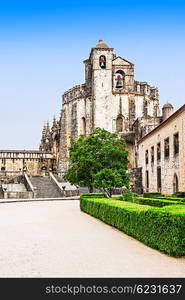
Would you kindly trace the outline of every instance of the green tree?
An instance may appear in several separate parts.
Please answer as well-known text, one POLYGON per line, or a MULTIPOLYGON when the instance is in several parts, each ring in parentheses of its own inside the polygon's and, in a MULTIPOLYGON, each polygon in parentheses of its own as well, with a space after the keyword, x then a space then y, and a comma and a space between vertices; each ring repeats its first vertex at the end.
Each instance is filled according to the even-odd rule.
POLYGON ((109 197, 111 197, 113 192, 113 189, 119 187, 127 186, 128 188, 129 183, 128 176, 125 169, 121 169, 117 170, 104 168, 100 171, 94 176, 94 187, 98 188, 103 189, 104 193, 105 191, 109 197))
POLYGON ((126 149, 126 145, 123 139, 118 138, 117 134, 109 132, 103 129, 97 128, 96 127, 88 137, 81 136, 75 141, 72 137, 69 149, 69 160, 70 166, 67 172, 66 171, 65 179, 69 181, 70 183, 88 187, 90 192, 92 193, 95 179, 95 175, 103 169, 120 170, 123 172, 126 170, 128 162, 128 152, 126 149))

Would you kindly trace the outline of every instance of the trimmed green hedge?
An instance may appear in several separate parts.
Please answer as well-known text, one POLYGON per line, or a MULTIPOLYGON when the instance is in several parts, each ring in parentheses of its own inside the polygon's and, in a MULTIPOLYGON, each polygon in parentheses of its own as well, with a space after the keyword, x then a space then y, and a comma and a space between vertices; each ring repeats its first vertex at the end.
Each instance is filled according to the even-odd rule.
POLYGON ((185 198, 185 191, 180 191, 175 193, 176 197, 185 198))
POLYGON ((145 205, 141 205, 124 201, 120 201, 107 198, 108 199, 96 199, 84 197, 81 197, 80 206, 81 210, 103 221, 108 224, 113 226, 151 247, 173 256, 180 256, 185 255, 185 205, 175 205, 167 206, 162 208, 152 207, 145 205))
POLYGON ((160 199, 169 200, 180 201, 184 201, 185 203, 185 192, 178 192, 177 191, 176 196, 166 196, 162 195, 159 193, 158 192, 154 193, 149 193, 149 192, 147 193, 143 193, 143 197, 145 198, 160 199))
POLYGON ((138 204, 154 206, 158 207, 162 207, 168 205, 175 205, 179 204, 181 205, 185 204, 185 203, 184 203, 180 201, 165 200, 165 199, 163 200, 159 198, 155 199, 151 198, 137 197, 132 200, 128 202, 138 203, 136 204, 138 204))
POLYGON ((84 193, 80 195, 82 196, 80 197, 86 198, 84 197, 93 198, 107 198, 107 194, 105 193, 84 193))
POLYGON ((170 196, 160 196, 162 197, 157 197, 157 199, 161 199, 175 201, 185 202, 185 199, 183 198, 176 197, 170 196))
MULTIPOLYGON (((155 192, 157 193, 151 193, 147 192, 149 193, 144 193, 143 196, 145 198, 159 199, 170 200, 177 201, 181 201, 185 202, 185 198, 182 197, 181 199, 179 195, 178 197, 177 194, 175 198, 175 196, 168 196, 160 195, 162 194, 155 192)), ((181 193, 182 195, 182 192, 181 193)))
POLYGON ((160 194, 162 193, 156 192, 147 192, 142 194, 144 195, 143 196, 147 198, 157 198, 163 195, 160 194))

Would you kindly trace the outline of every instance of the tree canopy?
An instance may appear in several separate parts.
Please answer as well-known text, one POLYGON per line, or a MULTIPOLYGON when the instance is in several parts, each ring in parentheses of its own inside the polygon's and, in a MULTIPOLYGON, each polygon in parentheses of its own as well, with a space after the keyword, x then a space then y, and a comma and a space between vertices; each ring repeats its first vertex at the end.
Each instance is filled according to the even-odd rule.
POLYGON ((105 191, 109 197, 111 197, 113 192, 113 189, 125 186, 127 187, 129 183, 128 176, 125 169, 121 169, 117 170, 104 168, 96 174, 95 173, 94 180, 94 184, 93 182, 94 187, 98 188, 103 189, 104 193, 105 191))
MULTIPOLYGON (((107 178, 111 175, 113 180, 113 185, 116 184, 114 187, 121 185, 128 185, 128 178, 126 172, 128 161, 128 152, 126 149, 126 142, 122 139, 118 138, 117 134, 109 132, 103 129, 97 128, 96 127, 88 137, 81 136, 75 141, 72 137, 69 149, 69 160, 70 166, 67 172, 66 171, 65 179, 69 181, 70 183, 88 187, 90 192, 92 192, 94 186, 101 188, 101 180, 102 176, 107 178), (106 177, 106 171, 97 175, 101 170, 101 173, 103 169, 109 170, 106 177), (122 178, 121 181, 115 178, 116 177, 122 178), (115 171, 110 174, 110 170, 114 170, 115 171)), ((105 184, 105 178, 104 179, 104 186, 105 184)), ((109 189, 110 187, 110 181, 109 183, 109 189)))

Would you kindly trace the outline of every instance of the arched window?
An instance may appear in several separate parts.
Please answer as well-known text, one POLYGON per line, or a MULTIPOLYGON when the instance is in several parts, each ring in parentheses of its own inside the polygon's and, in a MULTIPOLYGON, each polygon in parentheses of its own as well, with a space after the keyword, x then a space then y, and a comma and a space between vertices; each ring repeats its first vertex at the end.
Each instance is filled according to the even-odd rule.
POLYGON ((85 117, 82 117, 82 135, 84 135, 85 137, 86 133, 86 121, 85 117))
POLYGON ((118 116, 116 120, 116 131, 118 132, 122 132, 123 130, 123 118, 120 116, 118 116))
POLYGON ((145 177, 146 181, 146 192, 150 191, 149 190, 149 172, 150 171, 146 170, 146 179, 145 177))
POLYGON ((125 76, 124 72, 120 70, 121 71, 117 71, 115 75, 115 88, 118 89, 123 89, 124 87, 124 82, 125 76))
POLYGON ((178 186, 178 178, 175 172, 173 180, 173 193, 179 192, 178 191, 179 187, 178 186))
POLYGON ((106 67, 106 57, 103 55, 102 54, 99 58, 99 66, 103 69, 107 68, 106 67))

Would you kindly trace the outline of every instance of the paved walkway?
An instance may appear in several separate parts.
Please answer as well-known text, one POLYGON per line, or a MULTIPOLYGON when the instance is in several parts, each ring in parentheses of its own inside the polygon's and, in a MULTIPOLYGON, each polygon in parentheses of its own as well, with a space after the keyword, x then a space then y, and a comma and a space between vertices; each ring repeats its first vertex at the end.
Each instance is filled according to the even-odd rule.
POLYGON ((0 204, 0 277, 185 277, 185 258, 173 258, 163 254, 146 246, 134 239, 90 216, 84 213, 79 210, 79 201, 63 201, 31 202, 0 204))
POLYGON ((35 202, 42 201, 40 202, 49 201, 53 201, 60 200, 58 201, 62 200, 64 201, 75 200, 79 200, 80 198, 80 196, 71 196, 67 197, 62 197, 58 198, 60 197, 54 198, 11 198, 13 199, 9 198, 5 199, 6 198, 0 199, 0 204, 4 203, 21 202, 35 202))

